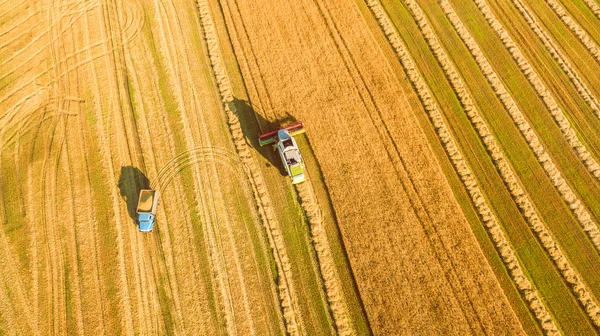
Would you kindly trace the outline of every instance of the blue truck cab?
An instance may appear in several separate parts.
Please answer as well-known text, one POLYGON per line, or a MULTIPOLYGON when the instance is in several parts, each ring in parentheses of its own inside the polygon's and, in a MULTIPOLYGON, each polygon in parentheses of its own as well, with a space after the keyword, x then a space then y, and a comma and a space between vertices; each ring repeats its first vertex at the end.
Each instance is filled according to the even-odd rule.
POLYGON ((145 189, 140 191, 138 202, 137 211, 137 218, 140 232, 151 232, 154 225, 156 209, 158 205, 159 192, 155 190, 145 189))

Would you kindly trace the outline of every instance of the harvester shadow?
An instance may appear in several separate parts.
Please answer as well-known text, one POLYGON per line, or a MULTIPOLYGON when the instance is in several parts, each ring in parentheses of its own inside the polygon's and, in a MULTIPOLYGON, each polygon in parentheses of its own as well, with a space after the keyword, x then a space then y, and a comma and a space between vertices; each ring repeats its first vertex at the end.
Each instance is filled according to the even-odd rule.
POLYGON ((253 108, 247 101, 238 99, 234 97, 232 110, 239 118, 242 130, 247 142, 262 156, 267 160, 267 164, 276 167, 282 176, 288 176, 277 153, 272 145, 266 145, 262 148, 258 140, 259 134, 279 129, 281 126, 297 121, 294 117, 288 113, 285 118, 273 121, 268 120, 260 113, 253 108))
POLYGON ((135 224, 137 217, 137 212, 136 214, 139 192, 143 189, 149 189, 150 185, 149 180, 142 171, 135 167, 131 166, 123 166, 121 169, 121 173, 118 184, 118 188, 120 189, 120 194, 127 204, 128 213, 135 224))

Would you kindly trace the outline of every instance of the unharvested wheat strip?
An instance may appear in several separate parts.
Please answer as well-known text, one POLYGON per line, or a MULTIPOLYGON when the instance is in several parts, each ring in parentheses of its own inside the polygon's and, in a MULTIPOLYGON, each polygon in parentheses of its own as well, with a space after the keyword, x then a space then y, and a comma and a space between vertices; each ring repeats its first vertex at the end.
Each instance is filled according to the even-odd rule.
POLYGON ((589 35, 585 29, 583 28, 569 15, 561 4, 555 0, 545 0, 548 5, 569 29, 576 35, 579 40, 585 47, 597 62, 600 64, 600 48, 589 35))
POLYGON ((318 258, 318 263, 325 287, 328 303, 334 318, 337 333, 340 335, 352 335, 356 334, 349 319, 349 314, 346 302, 343 293, 341 281, 335 267, 335 261, 332 255, 324 225, 321 211, 315 198, 310 178, 306 182, 295 186, 301 200, 301 204, 307 217, 315 250, 318 258))
MULTIPOLYGON (((575 86, 579 94, 590 107, 596 116, 600 119, 600 104, 597 99, 590 90, 570 62, 550 36, 538 22, 531 10, 520 0, 511 0, 522 15, 532 30, 538 37, 554 59, 575 86)), ((486 18, 491 17, 495 18, 491 9, 486 1, 478 0, 475 2, 486 18)), ((501 27, 503 31, 505 29, 501 27)))
MULTIPOLYGON (((593 176, 600 180, 600 167, 577 137, 569 122, 551 94, 520 50, 490 11, 485 11, 484 15, 492 27, 496 31, 522 71, 543 101, 566 139, 593 176)), ((569 206, 579 223, 592 241, 596 249, 600 252, 600 232, 597 225, 592 219, 588 211, 557 171, 558 175, 554 176, 544 167, 546 172, 552 179, 554 185, 569 206)), ((464 26, 448 0, 443 0, 439 3, 457 32, 474 55, 482 55, 477 57, 484 57, 469 32, 464 26)), ((524 135, 534 150, 531 140, 536 136, 531 129, 532 137, 528 139, 525 132, 524 135)), ((516 114, 518 118, 526 122, 522 115, 516 114)), ((485 66, 490 66, 485 60, 485 66)), ((482 2, 485 0, 476 0, 482 2)))
POLYGON ((520 293, 546 334, 553 335, 560 334, 552 318, 534 286, 524 274, 523 269, 513 249, 501 228, 495 215, 487 203, 483 193, 478 186, 477 182, 447 126, 428 87, 415 65, 400 37, 378 0, 365 0, 371 10, 396 53, 405 71, 425 109, 450 160, 469 194, 471 201, 486 229, 520 293))
MULTIPOLYGON (((492 142, 493 136, 481 118, 476 118, 478 123, 485 131, 484 143, 489 143, 490 148, 488 148, 505 183, 527 222, 535 233, 566 281, 595 326, 600 328, 600 309, 595 298, 573 268, 539 217, 529 197, 524 190, 519 180, 506 160, 496 161, 504 156, 496 143, 492 142)), ((539 162, 545 169, 551 165, 554 169, 555 175, 547 174, 552 178, 557 176, 562 178, 549 157, 542 147, 514 102, 471 37, 466 43, 476 59, 482 71, 492 85, 511 115, 519 113, 521 118, 513 117, 515 121, 526 137, 530 145, 536 154, 543 153, 539 162)), ((444 68, 450 68, 452 64, 431 28, 425 15, 417 3, 413 0, 404 0, 430 47, 444 68)), ((467 37, 468 31, 461 29, 456 30, 463 40, 467 37)), ((451 21, 459 20, 457 16, 452 16, 446 13, 451 21)), ((563 179, 562 187, 568 187, 563 179)), ((454 69, 454 77, 459 76, 454 69)))
POLYGON ((254 191, 260 215, 265 227, 274 255, 279 276, 279 294, 287 331, 291 334, 296 335, 304 330, 300 318, 301 316, 292 282, 291 268, 279 226, 270 204, 270 198, 262 176, 252 157, 247 143, 241 130, 241 126, 236 115, 231 86, 221 56, 211 12, 207 0, 197 0, 198 7, 204 35, 207 45, 210 61, 223 103, 231 134, 236 150, 244 165, 254 191))

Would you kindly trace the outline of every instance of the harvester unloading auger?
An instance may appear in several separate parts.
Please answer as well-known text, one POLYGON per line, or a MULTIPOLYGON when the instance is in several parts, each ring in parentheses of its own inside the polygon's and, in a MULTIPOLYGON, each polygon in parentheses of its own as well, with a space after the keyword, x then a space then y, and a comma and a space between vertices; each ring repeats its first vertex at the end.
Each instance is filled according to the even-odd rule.
POLYGON ((280 129, 259 135, 259 142, 261 146, 276 143, 272 146, 279 152, 280 157, 287 172, 291 179, 293 184, 296 184, 305 181, 304 166, 303 160, 296 142, 294 136, 301 134, 305 132, 304 126, 301 122, 297 122, 280 129))

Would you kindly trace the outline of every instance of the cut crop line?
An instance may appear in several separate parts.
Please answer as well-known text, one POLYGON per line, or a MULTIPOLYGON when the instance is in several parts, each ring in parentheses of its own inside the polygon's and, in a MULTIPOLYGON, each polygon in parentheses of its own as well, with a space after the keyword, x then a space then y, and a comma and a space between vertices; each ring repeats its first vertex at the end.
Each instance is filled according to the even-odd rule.
MULTIPOLYGON (((426 83, 414 63, 407 49, 382 6, 377 0, 365 0, 396 53, 405 71, 425 109, 448 156, 470 197, 471 201, 495 247, 519 292, 545 333, 549 335, 556 335, 560 334, 553 319, 535 287, 525 275, 523 268, 515 252, 483 194, 461 151, 447 125, 426 83)), ((470 118, 475 118, 478 116, 471 113, 470 118)))
POLYGON ((583 28, 569 15, 561 4, 555 0, 545 0, 548 5, 567 27, 572 31, 593 57, 600 65, 600 49, 596 43, 589 35, 585 29, 583 28))
MULTIPOLYGON (((506 169, 501 165, 497 165, 498 170, 525 219, 535 233, 568 284, 576 297, 596 327, 600 327, 600 310, 595 297, 579 277, 544 224, 539 218, 535 208, 512 169, 506 169)), ((443 0, 442 8, 469 49, 486 77, 522 132, 530 146, 538 158, 541 164, 553 181, 562 181, 559 191, 567 189, 572 197, 566 198, 567 204, 577 205, 581 204, 576 198, 558 171, 514 101, 475 42, 466 30, 456 15, 452 15, 452 8, 443 0)), ((405 0, 413 17, 418 24, 431 49, 437 56, 444 55, 445 62, 439 64, 447 63, 446 68, 451 64, 444 50, 438 40, 421 8, 414 0, 405 0)), ((487 141, 492 140, 493 136, 487 127, 487 141)), ((493 153, 495 159, 500 158, 501 150, 493 153)), ((481 118, 481 126, 486 124, 481 118)), ((495 148, 499 146, 494 142, 495 148)), ((592 221, 591 225, 595 225, 592 221)))
POLYGON ((600 7, 596 2, 595 0, 584 0, 584 1, 586 4, 598 19, 600 19, 600 7))
MULTIPOLYGON (((589 89, 583 80, 571 64, 568 58, 563 53, 551 37, 538 22, 535 16, 529 8, 520 0, 511 0, 522 15, 532 30, 539 38, 563 71, 568 76, 570 80, 575 86, 579 94, 590 107, 596 116, 600 119, 600 104, 597 99, 589 89)), ((489 12, 494 17, 490 8, 486 1, 478 0, 475 2, 487 20, 489 15, 485 13, 489 12)), ((494 25, 501 27, 499 24, 494 25)))
MULTIPOLYGON (((547 175, 551 180, 555 188, 563 198, 580 225, 587 234, 597 250, 600 252, 600 232, 597 225, 583 203, 571 188, 556 167, 552 159, 544 148, 533 129, 502 82, 494 71, 487 59, 450 4, 447 0, 441 0, 441 7, 458 34, 465 44, 495 92, 513 119, 515 124, 521 132, 547 175)), ((542 97, 548 108, 565 136, 569 136, 568 141, 595 178, 600 176, 600 169, 586 149, 579 141, 566 118, 542 82, 526 60, 515 46, 511 50, 511 54, 520 54, 520 57, 515 57, 524 74, 542 97)))
POLYGON ((355 335, 356 331, 352 328, 352 324, 349 318, 349 313, 342 287, 343 285, 336 269, 335 262, 325 229, 321 210, 315 197, 312 184, 309 178, 303 183, 295 186, 308 221, 315 251, 317 255, 320 274, 324 283, 327 300, 335 322, 336 331, 338 335, 355 335))
POLYGON ((216 80, 228 123, 230 133, 238 154, 243 163, 254 192, 255 200, 269 240, 277 267, 280 302, 288 334, 296 335, 303 332, 304 328, 300 319, 302 315, 299 308, 294 288, 290 262, 286 250, 284 241, 272 207, 267 188, 259 169, 253 159, 243 134, 239 120, 236 115, 236 108, 234 104, 232 90, 221 55, 218 43, 218 39, 209 6, 207 0, 197 0, 197 4, 204 35, 207 45, 211 66, 216 80))

